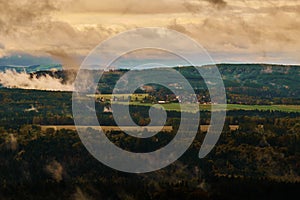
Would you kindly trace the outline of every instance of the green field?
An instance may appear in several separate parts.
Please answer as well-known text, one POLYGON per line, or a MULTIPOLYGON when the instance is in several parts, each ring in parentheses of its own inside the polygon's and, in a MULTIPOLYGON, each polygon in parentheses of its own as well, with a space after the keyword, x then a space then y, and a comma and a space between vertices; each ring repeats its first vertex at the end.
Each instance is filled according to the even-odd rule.
MULTIPOLYGON (((300 112, 300 105, 252 105, 232 104, 227 104, 226 109, 227 110, 252 110, 269 111, 273 111, 292 112, 300 112)), ((163 106, 166 110, 171 111, 180 111, 180 105, 177 103, 169 103, 167 104, 155 104, 155 106, 163 106)), ((153 106, 154 104, 149 103, 131 102, 130 101, 130 105, 149 106, 153 106)), ((198 106, 200 110, 210 110, 212 105, 204 105, 202 104, 198 106)), ((182 110, 184 111, 193 111, 193 106, 189 104, 185 104, 185 109, 182 110)), ((213 105, 215 108, 215 110, 220 110, 224 109, 225 105, 217 104, 218 105, 213 105)), ((123 102, 115 102, 113 103, 122 104, 126 104, 123 102)))
POLYGON ((300 112, 300 105, 248 105, 232 104, 228 104, 227 107, 228 110, 260 110, 264 111, 269 110, 275 111, 290 112, 300 112))

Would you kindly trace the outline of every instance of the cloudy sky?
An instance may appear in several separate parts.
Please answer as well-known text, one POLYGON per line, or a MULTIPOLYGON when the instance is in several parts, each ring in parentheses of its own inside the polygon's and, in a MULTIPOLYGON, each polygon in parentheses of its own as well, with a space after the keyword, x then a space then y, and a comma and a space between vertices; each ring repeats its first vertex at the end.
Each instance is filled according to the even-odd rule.
POLYGON ((173 29, 191 37, 202 45, 216 62, 260 62, 294 64, 300 64, 300 0, 267 0, 263 1, 255 0, 150 0, 43 0, 39 1, 33 0, 12 0, 8 1, 0 0, 0 57, 8 56, 19 53, 25 53, 37 56, 50 56, 66 65, 78 65, 82 60, 96 45, 109 38, 124 31, 140 27, 163 27, 173 29))

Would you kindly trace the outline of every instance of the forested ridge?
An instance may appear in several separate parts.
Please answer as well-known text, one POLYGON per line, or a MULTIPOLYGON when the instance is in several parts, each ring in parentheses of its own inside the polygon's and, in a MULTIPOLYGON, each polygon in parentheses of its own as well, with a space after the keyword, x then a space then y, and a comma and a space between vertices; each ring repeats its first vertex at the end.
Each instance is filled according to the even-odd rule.
MULTIPOLYGON (((286 198, 298 193, 300 173, 299 169, 300 151, 300 113, 294 112, 289 113, 277 111, 241 110, 228 111, 222 135, 212 152, 205 159, 199 159, 198 154, 202 141, 206 133, 199 130, 196 139, 187 152, 175 163, 165 168, 152 173, 136 175, 118 172, 100 163, 89 154, 82 144, 76 132, 71 130, 55 130, 51 128, 42 131, 40 125, 48 125, 73 124, 71 108, 71 93, 13 89, 1 89, 0 148, 1 159, 0 166, 0 194, 2 199, 74 199, 78 198, 97 199, 189 199, 202 198, 207 199, 272 198, 286 198), (238 125, 239 129, 234 131, 229 129, 231 124, 238 125)), ((152 151, 168 143, 174 137, 181 114, 175 111, 168 111, 167 125, 172 125, 175 129, 171 132, 162 132, 147 140, 137 139, 120 132, 111 131, 107 133, 108 138, 122 148, 132 151, 145 152, 152 151)), ((148 122, 148 106, 131 106, 133 120, 138 124, 148 122)), ((103 113, 103 108, 107 103, 95 103, 100 123, 104 125, 115 125, 111 113, 103 113)), ((200 111, 201 117, 200 124, 209 124, 210 111, 200 111)))
MULTIPOLYGON (((31 90, 0 88, 0 199, 142 199, 286 199, 298 194, 300 186, 300 114, 297 110, 288 112, 256 109, 256 105, 290 104, 299 106, 299 66, 253 65, 239 65, 223 64, 218 66, 224 80, 229 104, 253 104, 254 110, 228 110, 222 134, 213 150, 203 160, 197 157, 206 132, 199 129, 195 140, 182 157, 171 165, 158 171, 144 174, 131 174, 116 171, 98 162, 84 147, 76 131, 65 129, 57 130, 53 128, 42 129, 42 125, 74 125, 72 113, 72 92, 31 90), (238 129, 230 129, 230 125, 235 125, 238 129)), ((155 150, 169 143, 176 134, 182 113, 170 109, 167 113, 166 125, 174 127, 171 132, 161 132, 147 139, 138 139, 119 131, 109 131, 105 134, 116 145, 129 151, 138 152, 147 152, 155 150)), ((210 101, 205 85, 193 67, 174 68, 179 71, 188 79, 198 95, 200 104, 210 101)), ((103 93, 111 92, 115 83, 127 70, 105 71, 103 79, 99 81, 99 90, 103 93)), ((134 105, 129 108, 134 123, 144 126, 150 122, 148 104, 134 105)), ((99 124, 112 127, 116 125, 111 112, 103 112, 105 107, 109 106, 109 102, 94 100, 99 124)), ((151 99, 141 100, 154 103, 161 99, 166 100, 172 97, 170 90, 157 85, 149 85, 153 88, 149 92, 151 99)), ((61 78, 66 82, 74 77, 74 73, 63 71, 33 71, 31 75, 43 76, 47 74, 57 78, 61 78)), ((199 110, 201 116, 199 125, 209 125, 211 114, 209 110, 199 110)), ((144 90, 137 90, 136 93, 144 93, 144 90)))

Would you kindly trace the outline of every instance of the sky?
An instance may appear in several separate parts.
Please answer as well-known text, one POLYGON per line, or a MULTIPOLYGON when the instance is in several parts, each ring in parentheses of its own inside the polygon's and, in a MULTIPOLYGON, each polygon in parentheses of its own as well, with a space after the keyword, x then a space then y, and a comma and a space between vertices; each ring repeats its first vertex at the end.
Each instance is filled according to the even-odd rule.
POLYGON ((255 0, 151 0, 53 0, 21 0, 0 0, 0 58, 18 54, 25 54, 50 57, 60 62, 65 66, 78 66, 91 50, 100 43, 122 32, 136 28, 149 27, 160 27, 172 29, 187 35, 195 40, 205 48, 216 63, 267 63, 300 64, 300 0, 267 0, 263 1, 255 0))

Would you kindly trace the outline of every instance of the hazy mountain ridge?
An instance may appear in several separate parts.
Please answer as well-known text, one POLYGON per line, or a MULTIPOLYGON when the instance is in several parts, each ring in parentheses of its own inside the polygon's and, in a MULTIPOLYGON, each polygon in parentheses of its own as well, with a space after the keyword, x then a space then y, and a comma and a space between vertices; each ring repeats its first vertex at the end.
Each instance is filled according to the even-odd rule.
POLYGON ((33 65, 27 66, 9 65, 1 65, 0 68, 0 72, 4 72, 8 70, 12 70, 20 73, 21 72, 31 73, 41 71, 55 71, 62 70, 62 65, 58 64, 50 64, 46 65, 33 65))

